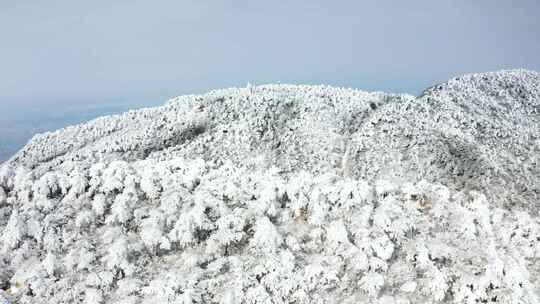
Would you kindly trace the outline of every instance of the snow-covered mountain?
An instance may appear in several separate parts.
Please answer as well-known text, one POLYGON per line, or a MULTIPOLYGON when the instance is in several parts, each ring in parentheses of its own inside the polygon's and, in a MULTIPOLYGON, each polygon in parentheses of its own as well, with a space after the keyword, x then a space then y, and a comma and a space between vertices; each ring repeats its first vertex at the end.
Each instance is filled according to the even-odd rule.
POLYGON ((183 96, 170 100, 166 105, 97 119, 87 123, 35 136, 25 147, 0 168, 0 289, 0 296, 18 303, 301 303, 421 303, 425 302, 488 303, 539 303, 540 294, 540 74, 524 69, 462 76, 425 90, 421 96, 374 93, 323 86, 271 85, 212 91, 208 94, 183 96))

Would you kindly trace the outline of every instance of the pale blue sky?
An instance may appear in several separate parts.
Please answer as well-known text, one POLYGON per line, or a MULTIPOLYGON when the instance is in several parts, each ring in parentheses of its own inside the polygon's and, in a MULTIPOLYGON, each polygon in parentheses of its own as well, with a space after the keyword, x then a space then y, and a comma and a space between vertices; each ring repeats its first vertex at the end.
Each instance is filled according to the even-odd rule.
POLYGON ((49 0, 0 1, 0 114, 0 147, 2 143, 2 127, 10 123, 11 116, 24 117, 28 108, 44 114, 35 119, 47 119, 48 112, 62 111, 65 107, 85 109, 120 104, 130 107, 159 104, 169 97, 190 93, 199 93, 215 88, 274 82, 324 84, 353 87, 366 90, 418 93, 425 87, 463 73, 522 67, 540 71, 540 1, 532 0, 387 1, 321 1, 317 0, 295 1, 171 1, 96 0, 90 1, 49 0))

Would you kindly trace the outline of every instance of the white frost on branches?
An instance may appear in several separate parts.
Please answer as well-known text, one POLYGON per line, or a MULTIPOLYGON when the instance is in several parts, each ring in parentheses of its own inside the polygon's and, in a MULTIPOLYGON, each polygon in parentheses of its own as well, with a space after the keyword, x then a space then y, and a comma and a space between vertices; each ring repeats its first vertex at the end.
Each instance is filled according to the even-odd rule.
MULTIPOLYGON (((170 161, 143 160, 132 163, 95 165, 102 168, 115 168, 105 175, 81 174, 88 177, 89 191, 69 196, 69 191, 51 195, 55 190, 54 178, 40 178, 34 192, 25 188, 11 191, 8 195, 30 195, 29 204, 13 207, 9 220, 2 229, 2 258, 10 264, 4 268, 11 273, 12 296, 21 303, 57 303, 80 301, 91 303, 223 303, 306 303, 361 302, 367 299, 402 303, 435 302, 473 303, 478 301, 535 303, 538 299, 538 265, 540 257, 540 219, 526 212, 507 210, 491 206, 485 196, 477 192, 451 190, 441 185, 424 182, 403 185, 380 182, 375 186, 338 175, 315 175, 303 172, 287 176, 276 173, 274 169, 255 171, 194 161, 174 159, 170 161), (167 182, 153 196, 144 191, 139 182, 152 166, 158 181, 187 181, 172 188, 167 182), (53 210, 41 209, 33 200, 41 200, 43 196, 50 196, 53 210), (114 182, 94 182, 93 177, 100 179, 108 175, 114 182), (36 219, 42 222, 40 229, 32 228, 36 219), (85 201, 73 208, 73 203, 84 197, 85 201)), ((66 172, 58 171, 48 176, 66 176, 66 172)))
POLYGON ((520 70, 464 76, 426 90, 420 97, 374 93, 322 86, 263 86, 215 91, 202 96, 182 96, 159 108, 131 112, 36 136, 19 154, 0 167, 0 300, 15 303, 86 303, 99 304, 214 303, 540 303, 540 225, 538 197, 540 183, 538 125, 540 74, 520 70))

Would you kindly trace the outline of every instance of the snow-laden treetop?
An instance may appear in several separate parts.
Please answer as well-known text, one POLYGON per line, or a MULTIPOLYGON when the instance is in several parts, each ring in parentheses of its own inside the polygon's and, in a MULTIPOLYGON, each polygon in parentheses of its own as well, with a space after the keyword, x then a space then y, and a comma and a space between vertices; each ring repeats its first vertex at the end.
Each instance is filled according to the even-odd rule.
POLYGON ((270 85, 213 91, 207 94, 177 97, 163 106, 99 118, 90 122, 35 136, 21 151, 0 167, 0 303, 116 303, 121 304, 200 303, 540 303, 540 73, 522 70, 465 75, 428 89, 420 96, 373 93, 323 86, 270 85))

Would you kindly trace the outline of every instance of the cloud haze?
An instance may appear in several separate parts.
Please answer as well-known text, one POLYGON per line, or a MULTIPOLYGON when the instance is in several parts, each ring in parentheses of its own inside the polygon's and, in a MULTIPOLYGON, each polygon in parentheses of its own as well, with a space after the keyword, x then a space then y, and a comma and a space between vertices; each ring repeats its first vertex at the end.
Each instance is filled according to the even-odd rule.
MULTIPOLYGON (((30 0, 30 1, 0 1, 0 112, 21 114, 28 108, 64 105, 119 103, 139 105, 160 103, 167 98, 181 94, 203 92, 209 89, 271 82, 304 83, 320 83, 371 90, 417 93, 427 86, 458 74, 521 67, 540 70, 540 1, 387 1, 167 1, 88 1, 30 0)), ((0 126, 7 121, 4 114, 0 119, 0 126)))

